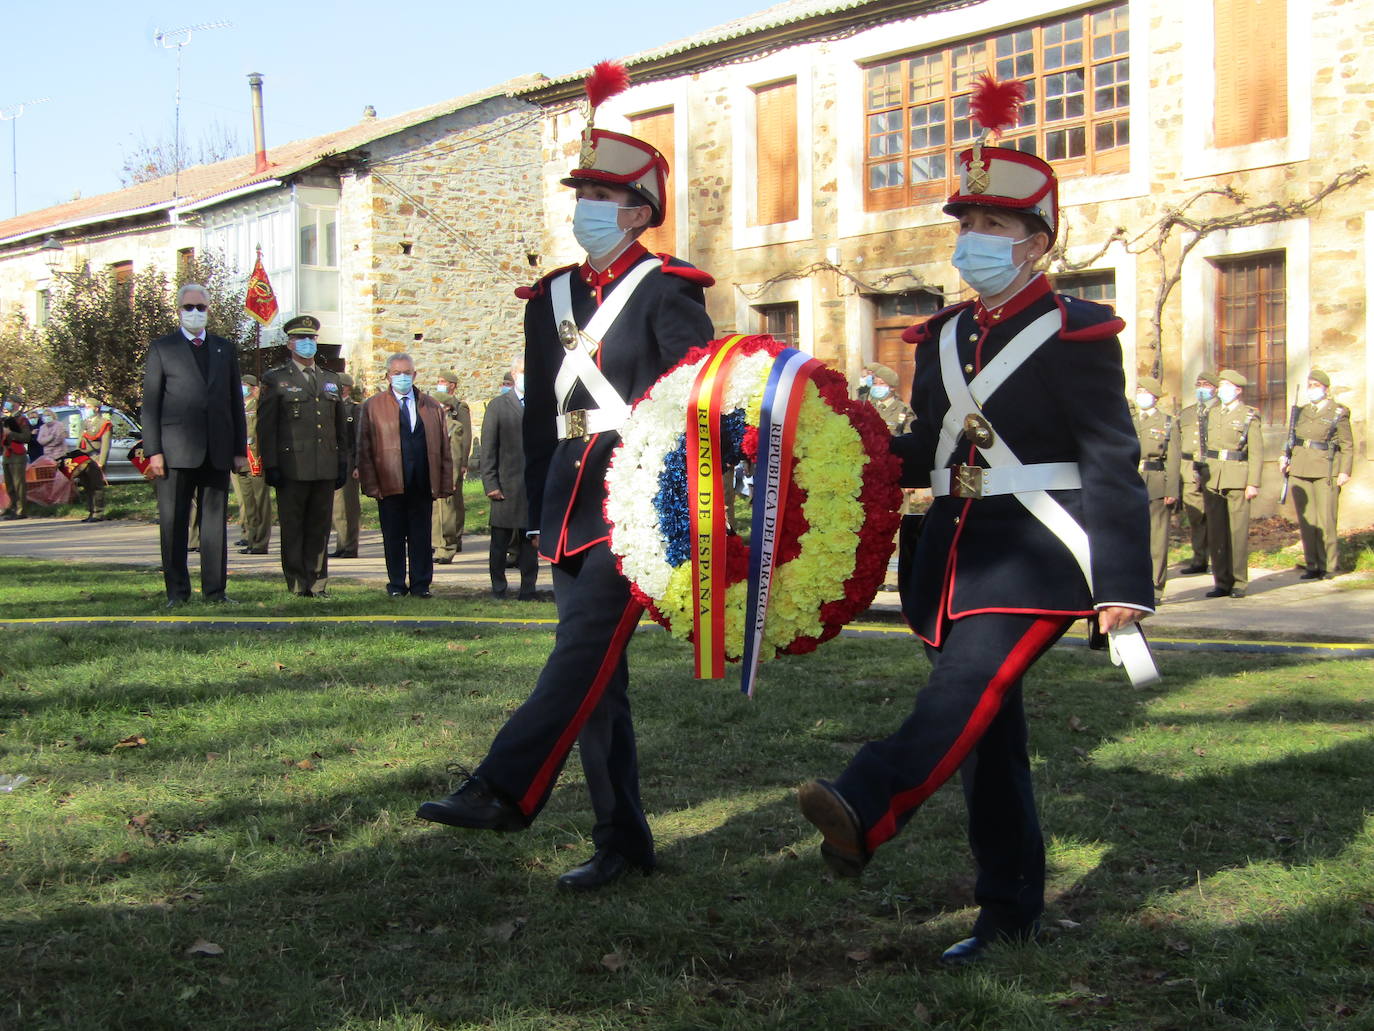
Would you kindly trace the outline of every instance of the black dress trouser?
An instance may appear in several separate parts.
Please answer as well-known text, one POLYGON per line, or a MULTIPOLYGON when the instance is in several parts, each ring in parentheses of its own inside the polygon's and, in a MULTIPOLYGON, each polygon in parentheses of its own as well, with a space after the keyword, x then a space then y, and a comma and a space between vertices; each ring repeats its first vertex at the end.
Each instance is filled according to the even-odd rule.
POLYGON ((619 573, 608 545, 604 542, 554 565, 552 574, 559 618, 554 648, 531 694, 500 730, 476 774, 490 789, 514 804, 531 821, 545 805, 574 741, 578 744, 595 817, 594 847, 616 851, 633 864, 649 869, 654 863, 653 841, 640 800, 636 744, 628 695, 627 645, 644 608, 632 599, 628 582, 619 573))
POLYGON ((1045 851, 1034 798, 1028 750, 1028 732, 1022 700, 1022 675, 1069 628, 1071 617, 989 613, 949 621, 941 647, 925 649, 933 664, 927 683, 919 691, 911 714, 891 737, 864 745, 834 784, 857 814, 870 852, 896 834, 926 799, 958 770, 961 774, 968 813, 968 833, 978 872, 975 897, 981 909, 973 934, 988 937, 1030 934, 1043 910, 1045 851))
POLYGON ((428 590, 433 580, 432 516, 434 503, 427 474, 412 481, 403 492, 378 499, 378 508, 388 580, 388 590, 394 592, 417 592, 428 590), (407 566, 409 570, 409 581, 407 585, 407 566))
POLYGON ((165 476, 154 480, 158 509, 161 555, 166 593, 169 600, 182 601, 189 599, 191 590, 187 556, 192 502, 194 497, 200 514, 201 534, 199 544, 201 591, 206 601, 224 598, 227 579, 227 546, 226 529, 229 470, 215 468, 207 462, 198 467, 167 467, 165 476))

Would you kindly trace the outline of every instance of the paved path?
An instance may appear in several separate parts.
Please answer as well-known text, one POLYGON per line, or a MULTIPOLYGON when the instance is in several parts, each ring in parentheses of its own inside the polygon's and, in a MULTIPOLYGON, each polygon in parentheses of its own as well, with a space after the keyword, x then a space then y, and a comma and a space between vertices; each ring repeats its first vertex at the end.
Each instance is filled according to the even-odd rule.
MULTIPOLYGON (((1200 638, 1260 636, 1292 640, 1374 642, 1374 575, 1348 574, 1331 581, 1301 582, 1296 571, 1253 570, 1246 599, 1206 599, 1202 596, 1213 586, 1209 576, 1175 577, 1168 584, 1163 607, 1147 623, 1159 633, 1200 638)), ((111 563, 156 568, 160 562, 157 527, 132 520, 85 524, 74 518, 0 522, 0 556, 25 557, 82 564, 111 563)), ((480 592, 489 589, 486 536, 469 536, 453 564, 436 566, 435 587, 460 587, 480 592)), ((330 559, 330 577, 382 584, 386 579, 379 531, 362 531, 359 560, 330 559)), ((229 558, 230 577, 237 575, 280 575, 279 559, 274 549, 266 556, 250 556, 231 551, 229 558)), ((896 590, 880 591, 867 618, 895 618, 900 611, 896 590)), ((541 568, 539 588, 548 591, 552 581, 546 566, 541 568)), ((888 587, 895 587, 895 572, 889 571, 888 587)), ((198 559, 192 554, 190 563, 194 571, 198 559)))

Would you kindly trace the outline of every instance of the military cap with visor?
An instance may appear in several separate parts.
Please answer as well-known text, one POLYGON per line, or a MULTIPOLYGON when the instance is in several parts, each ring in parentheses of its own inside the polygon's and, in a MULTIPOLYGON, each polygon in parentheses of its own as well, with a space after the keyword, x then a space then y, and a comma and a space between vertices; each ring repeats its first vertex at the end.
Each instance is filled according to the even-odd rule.
POLYGON ((310 315, 297 315, 285 323, 283 329, 288 337, 303 336, 317 336, 321 325, 319 319, 310 315))

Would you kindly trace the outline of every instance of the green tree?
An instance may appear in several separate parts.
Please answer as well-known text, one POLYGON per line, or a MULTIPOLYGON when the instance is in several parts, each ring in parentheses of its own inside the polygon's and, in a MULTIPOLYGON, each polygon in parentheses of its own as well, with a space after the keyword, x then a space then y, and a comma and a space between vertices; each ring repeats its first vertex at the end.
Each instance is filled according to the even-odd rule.
POLYGON ((140 405, 143 368, 149 341, 173 330, 179 323, 175 294, 182 283, 195 282, 205 287, 210 296, 208 331, 227 338, 241 351, 252 338, 242 309, 241 292, 234 285, 239 276, 219 255, 208 255, 182 264, 174 284, 161 269, 151 266, 126 280, 118 280, 112 268, 96 273, 87 266, 69 278, 56 295, 45 330, 46 348, 51 365, 64 389, 135 412, 140 405))
POLYGON ((43 345, 41 333, 29 325, 22 313, 17 313, 0 323, 0 396, 22 398, 26 407, 58 402, 63 392, 61 379, 51 365, 47 350, 43 345))

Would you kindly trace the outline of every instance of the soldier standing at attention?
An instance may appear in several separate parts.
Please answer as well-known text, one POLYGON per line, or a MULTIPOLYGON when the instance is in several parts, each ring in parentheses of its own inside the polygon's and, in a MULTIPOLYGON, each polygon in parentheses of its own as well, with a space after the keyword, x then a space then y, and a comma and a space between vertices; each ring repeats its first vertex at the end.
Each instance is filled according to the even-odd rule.
POLYGON ((1305 570, 1300 579, 1319 580, 1336 574, 1338 569, 1337 513, 1340 490, 1350 480, 1353 467, 1354 445, 1349 408, 1334 402, 1329 396, 1330 378, 1323 370, 1311 369, 1307 382, 1307 404, 1300 410, 1296 424, 1296 445, 1291 456, 1280 456, 1280 471, 1289 475, 1293 500, 1302 538, 1305 570))
POLYGON ((1209 410, 1205 426, 1206 442, 1206 483, 1204 491, 1210 562, 1215 586, 1205 597, 1244 598, 1248 584, 1248 536, 1251 501, 1258 495, 1262 472, 1263 442, 1261 419, 1258 410, 1241 402, 1241 394, 1248 381, 1245 376, 1226 368, 1219 373, 1218 403, 1209 410))
POLYGON ((356 467, 358 403, 352 397, 354 383, 352 377, 345 373, 335 375, 341 391, 341 404, 346 429, 344 452, 349 467, 343 485, 334 493, 333 526, 335 534, 335 549, 329 557, 343 559, 357 559, 360 527, 360 492, 358 480, 353 474, 356 467))
POLYGON ((465 518, 465 504, 463 496, 463 484, 469 465, 473 433, 469 405, 457 395, 458 385, 456 372, 449 370, 437 378, 432 398, 444 406, 455 481, 452 495, 435 500, 432 519, 432 537, 434 544, 434 562, 442 564, 450 564, 455 554, 461 552, 465 518))
POLYGON ((259 385, 256 376, 246 374, 241 377, 247 428, 248 462, 235 476, 235 485, 240 505, 240 517, 243 539, 240 554, 267 555, 271 535, 272 519, 271 493, 263 474, 263 468, 257 430, 258 416, 259 385))
POLYGON ((1186 576, 1208 572, 1208 548, 1205 506, 1203 492, 1206 469, 1205 457, 1202 453, 1205 447, 1205 426, 1207 413, 1216 403, 1216 385, 1219 378, 1214 370, 1202 370, 1196 378, 1195 387, 1197 402, 1182 409, 1178 417, 1180 445, 1182 505, 1188 524, 1193 558, 1180 572, 1186 576))
POLYGON ((343 484, 348 467, 345 418, 337 375, 315 365, 319 319, 301 314, 284 325, 292 360, 264 374, 259 409, 258 431, 266 482, 275 489, 279 521, 281 563, 289 591, 301 597, 326 596, 327 554, 334 491, 343 484))
POLYGON ((897 375, 889 366, 870 362, 866 367, 872 373, 873 381, 869 389, 867 399, 883 419, 893 437, 907 432, 914 417, 913 411, 901 398, 896 391, 899 384, 897 375))
POLYGON ((1180 485, 1179 429, 1177 421, 1157 406, 1163 391, 1159 381, 1151 377, 1141 377, 1137 384, 1135 424, 1141 451, 1141 476, 1145 483, 1149 500, 1151 561, 1156 605, 1160 604, 1167 578, 1170 514, 1179 497, 1180 485))
MULTIPOLYGON (((573 233, 588 260, 556 270, 518 295, 526 299, 524 443, 529 537, 552 566, 558 622, 555 644, 530 696, 502 727, 478 768, 449 797, 420 805, 418 818, 461 827, 501 831, 525 829, 542 809, 576 740, 595 818, 592 858, 559 877, 560 888, 583 891, 601 888, 635 869, 647 873, 655 867, 654 841, 640 798, 637 755, 628 689, 627 645, 643 612, 609 547, 610 529, 604 513, 606 469, 630 407, 689 352, 714 337, 703 294, 713 277, 673 257, 653 255, 638 241, 645 229, 665 222, 668 162, 651 144, 631 136, 587 127, 576 168, 562 182, 576 191, 573 233)), ((624 69, 605 61, 586 82, 593 113, 598 101, 629 82, 624 69)))

